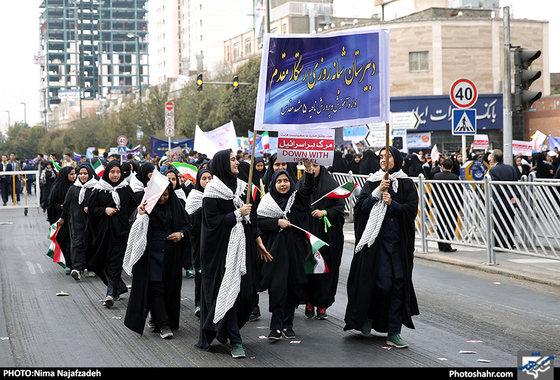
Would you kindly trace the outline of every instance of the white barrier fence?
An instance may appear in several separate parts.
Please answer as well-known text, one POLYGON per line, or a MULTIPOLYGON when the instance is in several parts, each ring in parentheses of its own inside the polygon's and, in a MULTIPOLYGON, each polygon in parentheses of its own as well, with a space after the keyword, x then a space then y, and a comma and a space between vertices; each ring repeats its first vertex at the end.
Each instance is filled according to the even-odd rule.
POLYGON ((10 176, 11 178, 7 187, 0 188, 0 192, 7 191, 8 193, 5 199, 9 199, 5 208, 7 209, 18 208, 23 208, 27 214, 27 208, 32 207, 40 207, 40 201, 39 170, 26 170, 24 171, 10 171, 4 172, 0 171, 0 178, 2 178, 10 176), (27 181, 32 179, 30 176, 34 176, 35 196, 31 196, 31 194, 27 192, 27 181), (16 203, 17 196, 11 196, 16 193, 20 189, 20 201, 16 203), (13 180, 16 175, 21 183, 18 188, 14 180, 13 180))
MULTIPOLYGON (((560 180, 537 179, 532 175, 515 182, 492 181, 488 175, 481 181, 445 181, 427 180, 421 175, 417 178, 410 178, 416 183, 419 194, 418 216, 416 221, 417 235, 422 241, 422 250, 428 253, 428 241, 461 245, 486 250, 489 264, 496 264, 495 251, 505 251, 534 256, 560 260, 560 180)), ((351 180, 363 187, 368 175, 356 175, 352 173, 332 173, 335 179, 340 185, 351 180)), ((353 209, 356 195, 346 199, 346 207, 350 220, 353 220, 353 209)))

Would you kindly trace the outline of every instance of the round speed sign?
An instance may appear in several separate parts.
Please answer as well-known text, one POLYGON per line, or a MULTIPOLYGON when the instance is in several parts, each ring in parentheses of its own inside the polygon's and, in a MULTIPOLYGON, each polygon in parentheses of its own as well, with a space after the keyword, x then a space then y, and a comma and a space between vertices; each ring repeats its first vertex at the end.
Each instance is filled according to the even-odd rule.
POLYGON ((460 78, 455 81, 451 86, 450 91, 450 98, 452 102, 456 107, 463 108, 469 108, 473 106, 476 102, 478 97, 478 92, 476 87, 474 83, 470 80, 466 78, 460 78))

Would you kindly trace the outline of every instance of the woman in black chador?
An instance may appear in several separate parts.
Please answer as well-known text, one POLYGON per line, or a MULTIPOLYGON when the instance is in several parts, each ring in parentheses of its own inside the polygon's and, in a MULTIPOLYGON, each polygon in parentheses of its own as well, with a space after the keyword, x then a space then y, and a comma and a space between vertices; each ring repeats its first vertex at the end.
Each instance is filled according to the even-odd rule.
MULTIPOLYGON (((305 314, 308 318, 327 319, 327 308, 334 303, 339 277, 339 271, 344 243, 343 227, 344 223, 344 199, 326 198, 322 197, 339 186, 324 166, 313 164, 314 176, 313 192, 311 196, 311 203, 309 223, 306 230, 329 245, 321 247, 321 254, 330 272, 321 275, 307 274, 307 282, 305 286, 305 301, 306 307, 305 314)), ((304 178, 300 178, 295 189, 300 189, 303 184, 304 178)))
MULTIPOLYGON (((62 209, 67 193, 72 186, 75 180, 75 169, 70 166, 64 166, 59 172, 53 184, 48 197, 47 210, 48 219, 51 224, 57 223, 62 215, 62 209)), ((72 263, 70 230, 68 225, 62 223, 62 224, 57 235, 57 240, 64 255, 65 261, 68 268, 71 268, 72 263)), ((71 273, 70 269, 67 269, 66 274, 70 274, 71 273)))
POLYGON ((191 249, 191 258, 193 266, 195 287, 195 316, 200 316, 200 283, 201 279, 200 260, 200 238, 202 215, 202 201, 204 193, 204 189, 208 183, 212 181, 212 173, 207 169, 199 169, 197 173, 196 183, 194 187, 190 192, 187 198, 186 205, 185 204, 186 210, 189 215, 190 221, 187 231, 189 237, 191 249))
POLYGON ((232 349, 232 357, 245 357, 240 330, 248 320, 256 297, 256 287, 255 268, 258 252, 266 259, 270 258, 261 240, 257 224, 256 211, 251 204, 245 204, 247 189, 247 183, 237 177, 239 164, 232 150, 223 150, 215 154, 208 166, 214 177, 204 190, 200 246, 201 282, 200 323, 200 337, 197 347, 208 349, 214 339, 225 344, 229 338, 232 349))
POLYGON ((368 336, 372 328, 379 332, 387 333, 387 344, 400 348, 409 346, 400 336, 402 324, 413 329, 412 316, 419 314, 418 306, 412 282, 415 223, 418 206, 418 193, 414 182, 401 170, 402 162, 401 152, 390 146, 388 169, 389 178, 385 180, 386 168, 385 148, 380 153, 381 169, 369 176, 362 190, 354 209, 356 246, 350 269, 347 286, 348 296, 348 304, 346 309, 344 330, 355 329, 368 336))
POLYGON ((71 275, 76 280, 80 280, 82 273, 86 266, 86 254, 88 241, 89 231, 87 220, 87 210, 89 199, 94 187, 98 181, 95 179, 93 170, 88 162, 78 166, 77 171, 78 173, 77 178, 67 192, 63 206, 61 218, 64 223, 68 224, 70 233, 71 249, 71 262, 72 268, 71 275))
POLYGON ((117 160, 108 162, 102 177, 94 188, 88 206, 88 219, 93 235, 93 239, 88 250, 88 268, 96 273, 107 287, 106 296, 104 300, 104 306, 109 307, 113 306, 114 300, 127 291, 126 285, 121 277, 123 260, 130 228, 129 219, 135 210, 138 204, 128 183, 123 177, 121 167, 117 160))
POLYGON ((189 219, 182 202, 177 196, 171 182, 148 215, 145 209, 145 202, 138 207, 135 221, 131 229, 131 239, 145 241, 145 245, 136 251, 133 241, 128 244, 124 269, 128 271, 132 263, 132 287, 124 322, 128 328, 142 335, 148 312, 152 316, 149 325, 152 330, 160 333, 160 337, 164 339, 172 338, 173 334, 171 330, 179 329, 179 322, 182 280, 182 264, 185 251, 185 243, 189 241, 186 232, 189 219), (141 256, 134 262, 128 261, 129 253, 133 257, 141 256))
POLYGON ((310 202, 310 196, 313 189, 313 181, 314 175, 310 162, 305 162, 306 169, 303 185, 300 190, 295 191, 295 184, 286 170, 279 170, 273 173, 270 184, 269 192, 261 199, 257 212, 259 220, 259 228, 263 231, 262 239, 267 249, 274 259, 263 264, 260 291, 268 291, 269 299, 269 310, 272 314, 268 339, 277 340, 283 336, 289 339, 295 339, 295 334, 293 330, 294 314, 302 296, 302 285, 306 282, 305 265, 306 258, 311 254, 311 247, 305 232, 296 227, 304 228, 308 225, 310 202))

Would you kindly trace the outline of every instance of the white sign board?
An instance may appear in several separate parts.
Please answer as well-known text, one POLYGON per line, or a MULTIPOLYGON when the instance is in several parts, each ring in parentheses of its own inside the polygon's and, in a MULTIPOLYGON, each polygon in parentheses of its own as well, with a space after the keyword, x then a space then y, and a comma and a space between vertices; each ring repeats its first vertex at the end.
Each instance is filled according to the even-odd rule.
POLYGON ((278 132, 277 162, 297 162, 308 161, 320 165, 327 166, 331 166, 334 158, 335 134, 335 129, 329 129, 325 130, 299 131, 288 131, 278 132))

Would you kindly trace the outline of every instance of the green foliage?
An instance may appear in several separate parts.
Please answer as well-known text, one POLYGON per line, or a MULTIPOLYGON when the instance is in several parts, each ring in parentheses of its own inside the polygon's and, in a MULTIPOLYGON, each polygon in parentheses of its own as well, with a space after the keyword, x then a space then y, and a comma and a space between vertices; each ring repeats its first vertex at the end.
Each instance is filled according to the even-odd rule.
MULTIPOLYGON (((76 152, 83 155, 88 147, 94 147, 107 149, 117 146, 117 137, 124 134, 132 146, 141 145, 146 147, 149 152, 150 136, 165 139, 164 125, 165 117, 165 104, 170 98, 169 89, 165 86, 153 86, 146 90, 141 103, 137 99, 125 98, 116 111, 107 109, 97 115, 84 118, 75 122, 67 129, 48 130, 39 125, 31 128, 24 124, 18 123, 8 129, 6 134, 0 141, 0 152, 14 151, 19 158, 34 158, 38 153, 47 154, 54 152, 59 154, 76 152), (137 130, 144 132, 142 139, 137 139, 137 130)), ((227 123, 233 121, 238 136, 248 136, 248 132, 253 130, 260 68, 260 56, 252 59, 232 72, 230 68, 223 68, 217 73, 205 73, 203 91, 197 91, 195 80, 188 81, 178 94, 172 96, 175 106, 175 134, 173 141, 194 137, 196 124, 204 131, 209 131, 227 123), (209 82, 231 82, 234 74, 238 75, 240 81, 249 85, 240 85, 238 91, 234 94, 232 85, 213 85, 209 82)))

